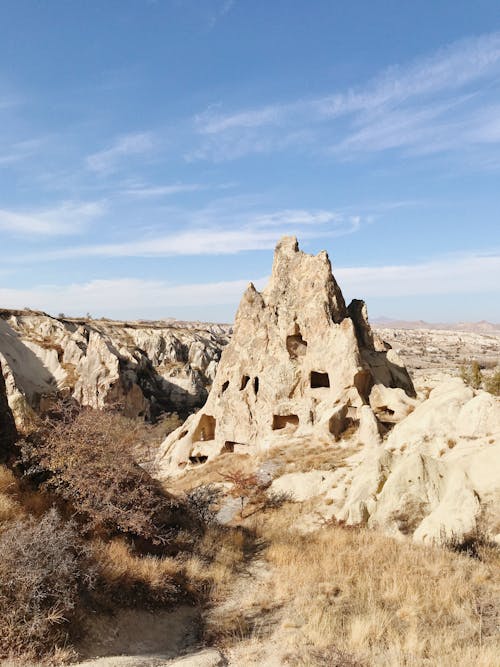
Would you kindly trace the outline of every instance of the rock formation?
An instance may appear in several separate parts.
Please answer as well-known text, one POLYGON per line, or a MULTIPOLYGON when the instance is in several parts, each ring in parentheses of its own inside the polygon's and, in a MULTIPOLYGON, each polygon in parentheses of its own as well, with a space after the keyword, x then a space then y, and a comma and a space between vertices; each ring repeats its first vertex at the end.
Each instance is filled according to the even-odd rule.
POLYGON ((127 323, 104 320, 80 320, 51 317, 43 313, 28 311, 5 311, 0 311, 0 356, 10 405, 19 429, 27 432, 36 423, 37 413, 44 410, 58 393, 71 394, 81 404, 99 408, 119 403, 127 416, 153 418, 164 412, 176 411, 185 416, 204 403, 213 380, 222 347, 227 343, 230 330, 219 325, 135 322, 127 323))
POLYGON ((172 475, 228 451, 252 452, 261 451, 290 438, 314 437, 327 443, 339 442, 346 433, 377 440, 386 428, 402 418, 414 408, 414 389, 410 377, 395 355, 371 332, 364 303, 356 300, 346 307, 341 291, 332 274, 330 261, 325 251, 313 256, 300 251, 295 237, 285 237, 277 244, 270 283, 260 294, 251 283, 243 296, 236 318, 232 339, 224 350, 210 394, 203 409, 191 417, 163 443, 158 460, 160 474, 172 475))
POLYGON ((295 238, 283 238, 277 246, 270 283, 261 294, 251 284, 243 296, 236 318, 233 337, 223 352, 213 386, 205 406, 165 440, 157 458, 158 476, 176 476, 225 453, 253 454, 257 466, 277 471, 270 491, 291 492, 297 502, 310 501, 312 510, 303 514, 302 530, 318 527, 318 516, 351 524, 363 524, 396 536, 407 536, 419 541, 436 543, 468 541, 481 532, 500 542, 500 399, 486 392, 470 389, 458 376, 425 391, 425 400, 417 399, 409 376, 395 352, 371 331, 364 303, 355 299, 347 308, 325 252, 313 257, 299 251, 295 238), (333 462, 340 447, 347 451, 340 465, 300 472, 300 451, 311 448, 330 449, 333 462), (282 472, 286 464, 275 453, 294 450, 293 472, 282 472))
POLYGON ((317 499, 315 511, 327 519, 333 517, 348 524, 365 524, 396 536, 409 536, 418 541, 439 543, 468 541, 481 533, 500 543, 500 400, 484 391, 474 391, 458 378, 451 378, 432 389, 428 399, 420 403, 412 413, 396 425, 380 447, 361 448, 344 462, 344 466, 335 470, 284 474, 273 481, 271 490, 292 492, 297 500, 317 499))
POLYGON ((8 403, 5 382, 2 373, 1 363, 0 366, 0 462, 4 461, 12 447, 17 437, 16 429, 13 417, 8 403))

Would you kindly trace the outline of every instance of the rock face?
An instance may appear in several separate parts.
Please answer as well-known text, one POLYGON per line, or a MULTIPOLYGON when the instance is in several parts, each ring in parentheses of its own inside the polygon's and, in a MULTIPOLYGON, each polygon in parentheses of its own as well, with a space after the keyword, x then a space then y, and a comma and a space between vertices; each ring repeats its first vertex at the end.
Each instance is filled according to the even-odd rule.
POLYGON ((0 311, 0 357, 10 406, 20 430, 27 431, 36 423, 37 413, 44 410, 58 393, 71 394, 81 404, 99 408, 119 403, 127 416, 153 418, 164 412, 176 411, 185 416, 204 403, 215 374, 221 350, 229 338, 230 328, 217 325, 136 322, 128 323, 100 320, 72 320, 29 311, 0 311))
POLYGON ((17 436, 14 420, 8 403, 5 382, 3 378, 1 366, 0 364, 0 461, 5 460, 15 441, 17 436))
POLYGON ((203 409, 191 417, 163 443, 157 462, 160 474, 174 475, 189 467, 203 463, 221 453, 234 451, 249 452, 262 451, 291 437, 314 437, 328 443, 341 440, 347 432, 373 438, 414 409, 415 392, 410 377, 397 358, 371 331, 363 301, 353 301, 348 308, 332 274, 330 260, 324 251, 313 257, 300 251, 295 237, 285 237, 277 244, 271 279, 264 291, 260 294, 251 283, 243 296, 236 318, 232 339, 223 352, 211 392, 203 409))
POLYGON ((292 492, 297 500, 317 499, 316 511, 326 519, 334 517, 349 524, 365 524, 395 536, 408 536, 417 541, 433 543, 463 542, 475 538, 479 532, 500 543, 500 400, 484 391, 474 391, 458 378, 451 378, 434 388, 428 399, 419 404, 412 413, 397 423, 379 447, 361 447, 338 469, 285 474, 275 479, 271 487, 273 491, 292 492))

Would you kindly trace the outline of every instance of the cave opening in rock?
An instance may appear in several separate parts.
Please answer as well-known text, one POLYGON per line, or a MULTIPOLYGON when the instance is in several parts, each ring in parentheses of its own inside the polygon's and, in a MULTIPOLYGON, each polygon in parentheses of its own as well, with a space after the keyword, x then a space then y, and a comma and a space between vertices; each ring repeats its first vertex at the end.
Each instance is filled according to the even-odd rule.
POLYGON ((202 455, 198 456, 191 456, 190 455, 189 460, 191 464, 196 465, 202 464, 206 462, 208 458, 208 456, 202 455))
POLYGON ((209 441, 215 439, 216 420, 213 416, 207 415, 202 415, 199 422, 197 427, 193 435, 193 441, 209 441))
POLYGON ((299 419, 297 415, 292 414, 288 415, 273 415, 272 430, 280 430, 285 428, 289 426, 297 427, 299 423, 299 419))
POLYGON ((229 386, 229 380, 226 380, 223 384, 221 389, 221 393, 224 393, 227 389, 229 386))
POLYGON ((240 390, 244 390, 248 383, 250 379, 250 377, 246 375, 245 374, 242 378, 240 388, 240 390))
POLYGON ((259 378, 257 377, 255 377, 253 381, 254 389, 254 393, 257 394, 259 390, 259 378))
POLYGON ((311 388, 319 388, 326 387, 326 388, 330 387, 330 382, 328 373, 323 372, 311 371, 310 378, 310 384, 311 388))
POLYGON ((295 359, 301 357, 305 355, 307 350, 307 342, 303 339, 301 334, 299 332, 298 334, 287 336, 286 343, 287 350, 289 354, 290 358, 295 359))

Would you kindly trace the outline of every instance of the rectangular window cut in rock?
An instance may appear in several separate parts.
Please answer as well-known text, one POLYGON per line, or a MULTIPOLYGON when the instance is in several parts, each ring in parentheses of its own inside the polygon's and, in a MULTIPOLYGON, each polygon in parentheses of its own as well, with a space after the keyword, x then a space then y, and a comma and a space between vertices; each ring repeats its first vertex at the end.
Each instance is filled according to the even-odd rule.
POLYGON ((328 373, 323 372, 311 371, 310 378, 310 384, 311 388, 319 388, 324 387, 328 388, 330 385, 329 377, 328 373))
POLYGON ((297 427, 299 423, 299 419, 297 415, 290 414, 292 415, 273 415, 272 430, 280 430, 285 428, 288 426, 297 427))

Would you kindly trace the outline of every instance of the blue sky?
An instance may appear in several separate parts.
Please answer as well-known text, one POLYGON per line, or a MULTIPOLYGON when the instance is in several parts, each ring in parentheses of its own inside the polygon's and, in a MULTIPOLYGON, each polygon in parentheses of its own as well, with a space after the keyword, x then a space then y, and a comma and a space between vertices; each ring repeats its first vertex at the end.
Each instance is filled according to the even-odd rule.
POLYGON ((69 1, 1 0, 0 19, 0 306, 40 308, 55 313, 134 318, 175 317, 230 321, 248 280, 262 287, 270 271, 273 247, 282 234, 295 234, 306 252, 327 249, 346 298, 365 298, 371 315, 438 321, 500 319, 500 7, 498 0, 410 2, 372 0, 344 2, 313 0, 143 0, 69 1))

